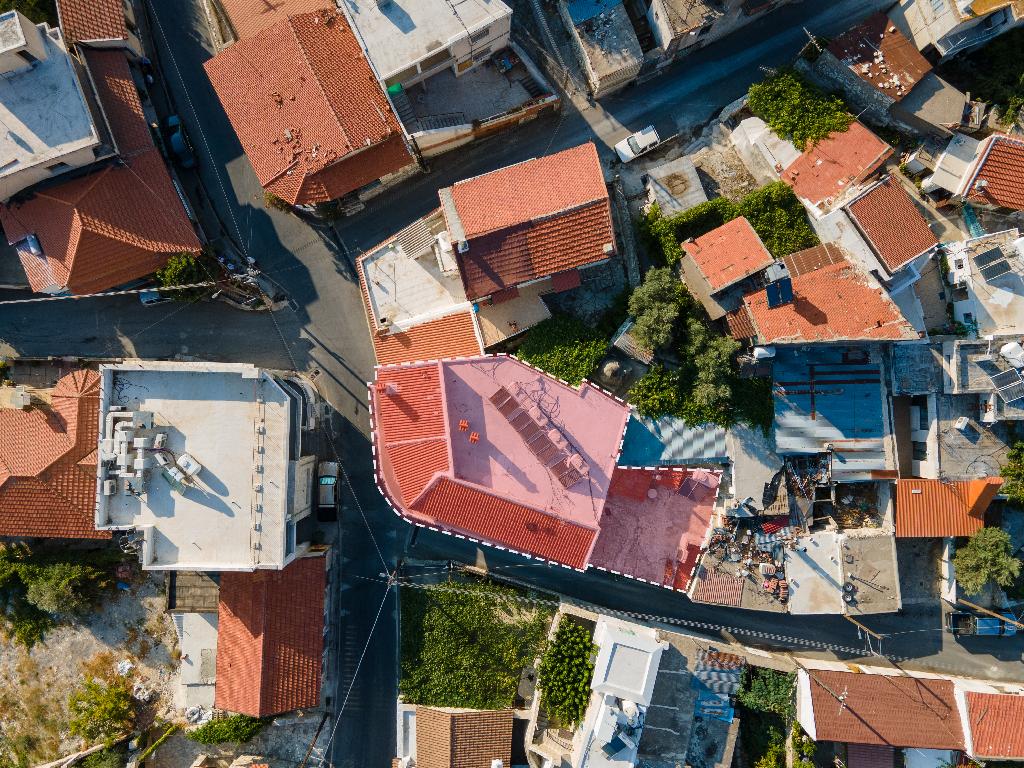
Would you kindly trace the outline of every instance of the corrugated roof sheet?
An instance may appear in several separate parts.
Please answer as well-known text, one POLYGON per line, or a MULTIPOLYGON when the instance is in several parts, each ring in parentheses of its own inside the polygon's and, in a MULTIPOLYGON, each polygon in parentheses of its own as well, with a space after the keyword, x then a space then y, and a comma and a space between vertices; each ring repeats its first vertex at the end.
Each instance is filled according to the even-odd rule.
POLYGON ((849 744, 847 748, 847 768, 893 768, 895 759, 895 750, 892 746, 849 744))
POLYGON ((26 202, 0 206, 0 222, 11 245, 35 233, 45 255, 41 259, 22 249, 19 253, 32 289, 40 292, 56 285, 80 294, 106 290, 145 276, 163 266, 171 254, 200 251, 200 243, 188 219, 159 152, 154 146, 124 52, 117 50, 84 49, 84 57, 108 119, 123 165, 109 164, 92 173, 36 191, 26 202))
POLYGON ((900 182, 892 177, 886 177, 847 206, 848 211, 884 265, 891 273, 896 271, 915 258, 938 244, 938 240, 900 182))
POLYGON ((829 204, 847 190, 871 176, 893 152, 892 148, 859 122, 854 121, 846 131, 833 133, 826 138, 811 145, 791 164, 786 168, 781 177, 784 182, 791 186, 798 197, 808 200, 814 205, 829 204))
POLYGON ((774 260, 746 218, 738 217, 696 239, 681 244, 686 256, 692 260, 707 281, 712 291, 717 292, 769 266, 774 260))
POLYGON ((99 378, 95 371, 80 370, 62 377, 52 391, 49 412, 34 407, 29 410, 0 409, 0 536, 22 538, 44 537, 105 539, 110 537, 109 531, 95 531, 94 516, 96 487, 95 462, 99 423, 99 378))
POLYGON ((823 243, 785 256, 783 260, 792 277, 797 277, 840 262, 845 261, 845 253, 841 247, 833 243, 823 243))
POLYGON ((714 424, 691 426, 681 419, 670 416, 653 419, 632 413, 628 423, 622 450, 619 459, 620 466, 680 465, 714 463, 728 463, 725 429, 714 424))
POLYGON ((333 200, 412 163, 397 119, 344 15, 328 9, 290 16, 225 49, 203 65, 263 188, 292 204, 312 204, 333 200))
POLYGON ((827 670, 811 670, 810 689, 817 740, 930 749, 964 749, 964 739, 951 681, 875 674, 860 674, 827 670), (844 697, 842 703, 836 700, 840 696, 844 697))
POLYGON ((216 669, 215 707, 231 712, 264 717, 319 705, 323 646, 324 596, 326 585, 325 557, 309 557, 296 559, 281 571, 259 570, 251 573, 225 572, 221 574, 216 669))
POLYGON ((970 692, 966 692, 965 696, 968 712, 968 720, 971 731, 974 755, 983 759, 1008 759, 1017 760, 1024 759, 1024 696, 970 692))
POLYGON ((884 13, 878 12, 831 41, 827 49, 856 75, 879 92, 896 101, 900 101, 932 68, 930 64, 912 43, 892 24, 884 13))
POLYGON ((905 538, 916 537, 928 538, 932 537, 969 536, 983 528, 985 511, 998 493, 1003 481, 1000 477, 990 477, 984 479, 965 481, 943 481, 935 479, 900 479, 897 484, 896 509, 896 536, 905 538))
POLYGON ((615 246, 608 193, 596 147, 589 143, 548 156, 530 160, 460 182, 441 192, 442 205, 452 237, 465 237, 469 251, 456 253, 467 297, 474 300, 518 284, 607 259, 605 245, 615 246))

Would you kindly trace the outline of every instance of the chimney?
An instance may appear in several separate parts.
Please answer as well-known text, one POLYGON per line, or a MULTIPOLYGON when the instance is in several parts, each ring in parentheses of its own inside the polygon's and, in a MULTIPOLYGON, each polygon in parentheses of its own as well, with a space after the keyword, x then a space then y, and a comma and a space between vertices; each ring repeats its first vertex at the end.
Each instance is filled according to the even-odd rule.
POLYGON ((393 382, 388 382, 385 387, 385 393, 389 396, 395 396, 399 394, 400 388, 398 384, 393 382))

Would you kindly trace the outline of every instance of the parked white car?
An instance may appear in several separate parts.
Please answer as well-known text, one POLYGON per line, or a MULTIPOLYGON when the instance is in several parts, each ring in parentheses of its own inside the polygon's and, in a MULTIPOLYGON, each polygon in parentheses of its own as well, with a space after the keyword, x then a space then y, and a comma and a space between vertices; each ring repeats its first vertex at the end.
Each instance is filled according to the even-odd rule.
POLYGON ((614 150, 623 163, 627 163, 639 156, 651 150, 660 143, 660 139, 654 127, 650 126, 634 133, 614 146, 614 150))

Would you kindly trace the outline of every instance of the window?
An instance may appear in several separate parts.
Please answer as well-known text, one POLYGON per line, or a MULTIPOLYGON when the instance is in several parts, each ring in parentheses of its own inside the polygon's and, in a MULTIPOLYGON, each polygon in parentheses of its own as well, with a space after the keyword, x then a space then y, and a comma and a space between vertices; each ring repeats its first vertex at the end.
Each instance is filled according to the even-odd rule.
POLYGON ((914 461, 927 461, 928 457, 927 444, 919 441, 912 441, 912 450, 913 454, 912 457, 914 461))
POLYGON ((291 555, 295 552, 296 546, 296 522, 292 519, 288 519, 286 526, 286 548, 285 553, 286 557, 291 555))
POLYGON ((419 73, 417 68, 415 65, 399 72, 386 79, 385 84, 388 88, 397 84, 401 84, 415 77, 419 73))
POLYGON ((53 173, 60 173, 70 168, 69 164, 62 162, 58 162, 47 166, 47 169, 53 173))
POLYGON ((31 65, 38 61, 37 57, 25 50, 17 50, 17 55, 21 57, 25 62, 31 65))
POLYGON ((477 31, 471 34, 469 39, 471 43, 475 43, 487 38, 489 34, 489 27, 477 31))
POLYGON ((451 59, 448 48, 442 48, 428 56, 420 62, 420 71, 424 72, 433 68, 451 59))

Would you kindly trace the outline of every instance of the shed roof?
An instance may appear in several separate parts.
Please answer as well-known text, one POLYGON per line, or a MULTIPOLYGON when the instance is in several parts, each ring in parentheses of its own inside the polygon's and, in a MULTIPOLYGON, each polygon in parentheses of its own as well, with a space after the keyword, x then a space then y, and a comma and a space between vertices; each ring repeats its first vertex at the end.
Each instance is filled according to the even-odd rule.
POLYGON ((398 121, 345 17, 332 9, 290 16, 230 46, 203 65, 263 188, 292 204, 312 204, 333 200, 412 163, 398 121))
POLYGON ((979 148, 980 159, 962 187, 962 191, 973 200, 1016 210, 1024 210, 1024 187, 1021 183, 1021 179, 1024 175, 1024 140, 998 134, 985 139, 979 148), (984 181, 984 185, 979 188, 978 181, 984 181))
POLYGON ((745 217, 738 217, 692 241, 683 242, 682 247, 686 255, 692 260, 708 283, 713 293, 722 290, 749 276, 762 270, 773 263, 774 259, 762 242, 750 223, 745 217))
POLYGON ((254 572, 224 572, 221 576, 219 607, 215 707, 256 717, 264 717, 319 705, 323 646, 324 596, 326 585, 325 557, 304 557, 296 560, 281 570, 258 570, 254 572))
POLYGON ((49 410, 34 407, 27 410, 0 408, 0 536, 24 538, 43 537, 107 539, 109 532, 94 530, 94 510, 96 487, 96 455, 99 415, 99 376, 92 370, 79 370, 62 377, 52 391, 49 410))
POLYGON ((897 484, 896 509, 896 536, 906 538, 969 536, 983 528, 985 511, 998 493, 1003 481, 1000 477, 989 477, 981 479, 966 481, 949 481, 911 478, 899 480, 897 484))
POLYGON ((1024 759, 1024 696, 1016 695, 981 693, 968 691, 965 695, 973 746, 973 755, 985 759, 1024 759))
POLYGON ((938 239, 900 182, 889 175, 881 180, 847 206, 847 210, 876 253, 885 268, 892 274, 923 253, 938 245, 938 239))
POLYGON ((416 768, 492 768, 493 760, 501 760, 503 765, 511 765, 511 750, 513 734, 513 710, 472 710, 416 706, 416 768))

